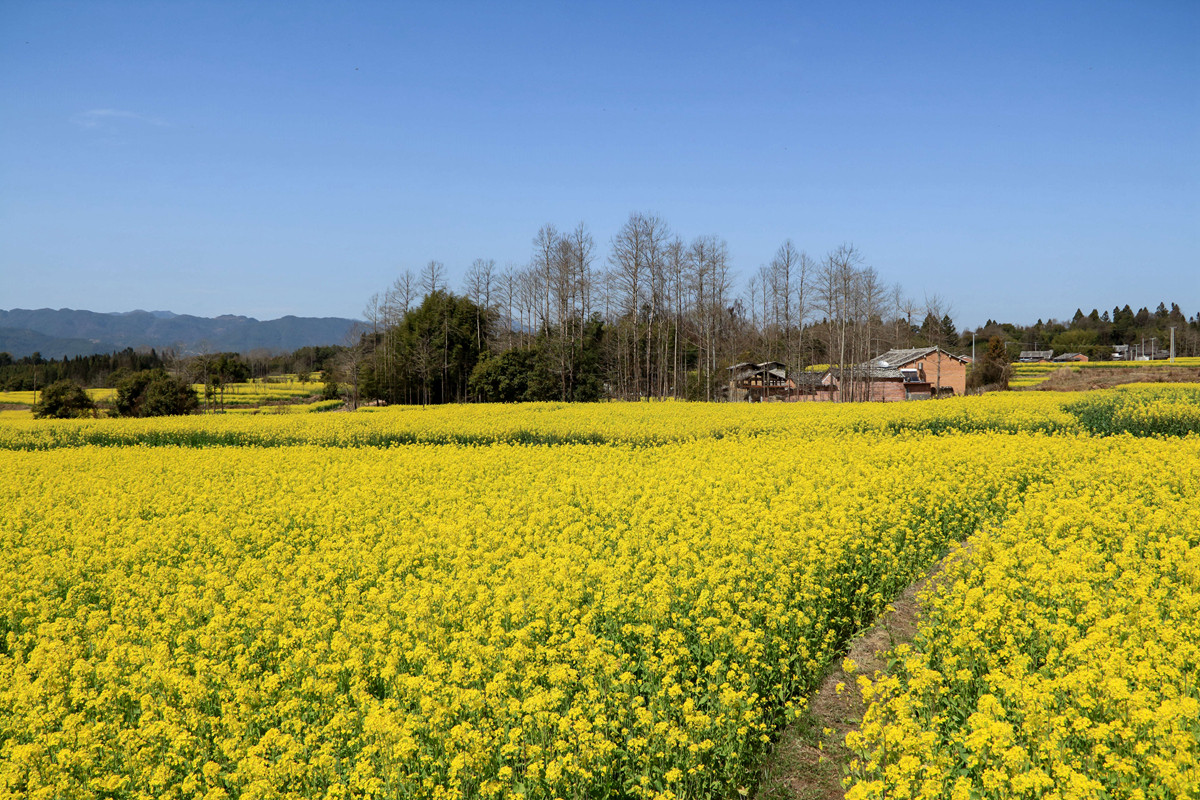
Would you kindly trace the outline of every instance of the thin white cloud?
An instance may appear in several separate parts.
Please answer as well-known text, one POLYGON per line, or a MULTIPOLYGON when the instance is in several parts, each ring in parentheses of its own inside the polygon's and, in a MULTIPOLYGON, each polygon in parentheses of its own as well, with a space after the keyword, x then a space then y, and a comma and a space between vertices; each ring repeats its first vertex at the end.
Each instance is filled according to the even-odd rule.
POLYGON ((170 125, 166 121, 154 116, 128 111, 113 109, 92 109, 77 114, 72 118, 72 122, 80 127, 87 129, 104 129, 113 127, 118 121, 127 120, 155 126, 164 127, 170 125))

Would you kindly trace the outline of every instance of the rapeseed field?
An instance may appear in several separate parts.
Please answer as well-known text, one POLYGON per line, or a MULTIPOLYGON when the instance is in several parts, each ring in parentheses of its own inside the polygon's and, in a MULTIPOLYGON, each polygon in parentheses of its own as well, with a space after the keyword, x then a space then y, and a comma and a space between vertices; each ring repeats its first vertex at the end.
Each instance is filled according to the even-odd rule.
POLYGON ((1023 394, 883 406, 644 404, 398 407, 344 414, 236 415, 140 420, 0 420, 0 797, 381 797, 738 797, 753 792, 759 763, 781 728, 804 713, 806 695, 851 636, 957 543, 966 542, 934 595, 920 634, 893 674, 863 681, 874 702, 859 738, 853 793, 871 796, 1017 796, 1065 786, 1061 797, 1185 796, 1196 791, 1196 588, 1200 580, 1200 525, 1196 524, 1200 387, 1140 387, 1086 396, 1023 394))
POLYGON ((1187 798, 1200 794, 1200 475, 1200 438, 1132 440, 1124 435, 1101 441, 1092 461, 1063 462, 1052 480, 1025 492, 1022 503, 1001 524, 983 529, 955 556, 922 601, 926 611, 913 644, 896 650, 894 674, 859 679, 870 705, 861 732, 849 736, 862 755, 853 770, 857 781, 848 798, 1187 798))

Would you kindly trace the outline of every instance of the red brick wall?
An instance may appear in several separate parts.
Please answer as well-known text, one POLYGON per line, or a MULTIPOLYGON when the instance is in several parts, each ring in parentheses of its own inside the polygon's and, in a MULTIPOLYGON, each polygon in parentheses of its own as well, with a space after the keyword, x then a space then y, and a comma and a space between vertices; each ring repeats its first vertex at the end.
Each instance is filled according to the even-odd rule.
MULTIPOLYGON (((858 387, 857 392, 860 399, 876 402, 887 402, 904 401, 906 397, 906 392, 903 382, 899 379, 880 379, 871 382, 868 395, 864 398, 862 394, 868 391, 865 387, 858 387)), ((840 401, 840 391, 834 391, 830 399, 840 401)))
MULTIPOLYGON (((919 376, 929 384, 928 390, 922 386, 920 390, 935 394, 940 381, 942 396, 950 394, 961 396, 966 394, 967 365, 954 358, 939 352, 934 352, 928 356, 902 365, 907 368, 920 368, 919 376)), ((908 392, 901 378, 876 380, 871 383, 868 401, 889 402, 903 401, 908 398, 908 392)), ((840 391, 833 391, 828 399, 839 400, 840 391)), ((826 375, 825 382, 829 382, 830 378, 826 375)))
POLYGON ((961 396, 966 394, 966 385, 967 365, 953 358, 939 352, 935 352, 926 357, 906 366, 914 366, 918 363, 923 364, 922 375, 923 379, 929 382, 935 391, 938 384, 938 363, 941 362, 940 383, 944 394, 947 388, 952 389, 955 395, 961 396))

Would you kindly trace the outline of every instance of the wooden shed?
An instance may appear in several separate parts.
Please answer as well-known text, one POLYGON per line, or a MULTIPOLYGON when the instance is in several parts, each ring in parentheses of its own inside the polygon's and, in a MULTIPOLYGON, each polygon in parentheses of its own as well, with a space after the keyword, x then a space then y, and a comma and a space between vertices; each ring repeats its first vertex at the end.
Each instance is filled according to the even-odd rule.
POLYGON ((772 399, 786 399, 795 388, 795 383, 787 377, 785 364, 775 361, 769 361, 760 363, 742 362, 727 368, 730 374, 728 392, 730 401, 746 401, 755 402, 772 399))

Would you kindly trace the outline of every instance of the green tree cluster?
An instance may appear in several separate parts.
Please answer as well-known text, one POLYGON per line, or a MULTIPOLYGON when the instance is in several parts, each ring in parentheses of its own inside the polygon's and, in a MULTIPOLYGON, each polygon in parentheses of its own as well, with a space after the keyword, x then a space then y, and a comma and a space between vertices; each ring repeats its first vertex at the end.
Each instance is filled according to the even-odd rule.
POLYGON ((96 406, 83 388, 73 381, 65 379, 52 383, 43 390, 39 402, 32 408, 35 418, 51 418, 62 419, 91 416, 95 414, 96 406))
POLYGON ((332 369, 325 369, 323 377, 324 381, 322 395, 322 399, 327 401, 339 399, 340 395, 340 385, 336 379, 332 369))
POLYGON ((982 355, 972 366, 968 381, 968 388, 1007 389, 1012 373, 1012 369, 1004 340, 997 336, 990 339, 986 349, 982 355))
POLYGON ((114 409, 115 415, 125 417, 146 417, 190 414, 198 408, 199 400, 196 391, 185 380, 169 375, 164 370, 147 370, 134 373, 122 380, 118 386, 114 409))
POLYGON ((930 346, 936 345, 944 348, 956 345, 960 339, 954 322, 947 312, 939 319, 934 313, 928 312, 917 332, 925 343, 930 346))
POLYGON ((468 387, 473 398, 485 402, 513 402, 546 401, 593 402, 604 396, 603 354, 605 327, 599 315, 594 316, 583 325, 583 335, 564 350, 561 339, 542 333, 530 347, 514 347, 495 356, 485 352, 472 373, 468 387))
POLYGON ((379 399, 391 403, 438 403, 472 401, 509 402, 561 400, 570 401, 594 401, 604 394, 603 352, 606 329, 600 315, 567 321, 576 333, 566 338, 557 330, 545 329, 523 345, 504 347, 491 330, 496 313, 467 298, 440 289, 426 295, 421 304, 401 316, 394 325, 383 326, 363 336, 356 363, 343 370, 343 378, 358 381, 358 391, 365 400, 379 399))
MULTIPOLYGON (((150 369, 165 369, 174 358, 169 351, 137 351, 127 348, 118 352, 48 360, 37 353, 15 359, 9 352, 0 351, 0 391, 36 391, 58 380, 69 379, 85 387, 114 387, 134 372, 150 369)), ((246 381, 252 377, 262 378, 272 374, 309 373, 328 369, 347 348, 340 346, 303 347, 289 354, 272 354, 264 351, 245 354, 223 353, 207 356, 217 367, 217 373, 227 383, 246 381), (226 362, 223 369, 219 363, 223 358, 226 362)), ((202 377, 195 382, 205 383, 202 377)))
POLYGON ((247 381, 252 375, 251 365, 242 359, 237 353, 228 352, 213 354, 196 355, 190 362, 189 371, 194 380, 204 385, 204 399, 210 409, 216 406, 224 407, 225 392, 228 385, 247 381))
POLYGON ((469 382, 469 388, 472 395, 484 402, 527 402, 553 399, 556 389, 553 377, 545 365, 543 356, 536 347, 510 349, 496 356, 485 353, 472 372, 469 382))
POLYGON ((482 338, 477 335, 477 328, 482 325, 486 329, 487 314, 469 299, 439 289, 426 295, 421 304, 404 315, 394 327, 364 336, 356 369, 359 392, 365 399, 380 399, 390 403, 442 403, 469 400, 469 379, 483 351, 482 338))

